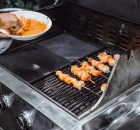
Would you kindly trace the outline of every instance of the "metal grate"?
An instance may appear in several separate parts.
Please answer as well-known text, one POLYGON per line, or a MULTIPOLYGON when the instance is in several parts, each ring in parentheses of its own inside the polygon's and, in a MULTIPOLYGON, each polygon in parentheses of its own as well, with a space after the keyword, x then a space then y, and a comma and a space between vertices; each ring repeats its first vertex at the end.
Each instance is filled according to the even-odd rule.
MULTIPOLYGON (((84 88, 80 91, 73 88, 73 86, 67 84, 59 80, 59 79, 55 74, 55 72, 53 72, 32 82, 31 84, 45 96, 48 97, 53 101, 63 108, 68 112, 72 114, 72 115, 76 117, 80 117, 86 113, 87 113, 87 111, 95 105, 102 95, 102 93, 100 89, 100 85, 101 87, 102 83, 106 83, 109 76, 109 74, 103 74, 103 76, 100 76, 96 77, 92 76, 92 80, 96 83, 96 88, 92 82, 86 82, 86 87, 92 91, 90 91, 84 88)), ((65 73, 69 74, 74 77, 76 78, 70 71, 70 66, 73 65, 79 65, 79 63, 77 60, 69 65, 67 65, 59 69, 65 73)), ((105 49, 107 50, 102 50, 96 53, 88 55, 90 57, 97 59, 97 55, 103 51, 105 51, 110 54, 119 53, 120 55, 120 52, 119 51, 115 51, 110 49, 105 49)), ((86 60, 86 57, 79 59, 80 62, 86 60)), ((110 69, 112 69, 111 66, 110 69)))

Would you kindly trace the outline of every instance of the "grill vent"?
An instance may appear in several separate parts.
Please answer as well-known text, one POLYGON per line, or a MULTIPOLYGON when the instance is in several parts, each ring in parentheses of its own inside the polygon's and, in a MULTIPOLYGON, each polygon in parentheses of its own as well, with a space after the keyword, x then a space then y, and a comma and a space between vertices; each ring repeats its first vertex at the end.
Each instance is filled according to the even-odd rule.
POLYGON ((111 44, 120 46, 122 48, 127 49, 129 44, 131 44, 132 39, 135 37, 138 32, 140 32, 140 28, 135 25, 119 19, 106 15, 97 12, 91 11, 93 10, 86 9, 83 7, 82 7, 75 5, 68 4, 65 9, 66 9, 66 16, 70 16, 66 19, 65 29, 72 34, 84 39, 90 40, 96 42, 94 41, 99 41, 106 45, 111 44))

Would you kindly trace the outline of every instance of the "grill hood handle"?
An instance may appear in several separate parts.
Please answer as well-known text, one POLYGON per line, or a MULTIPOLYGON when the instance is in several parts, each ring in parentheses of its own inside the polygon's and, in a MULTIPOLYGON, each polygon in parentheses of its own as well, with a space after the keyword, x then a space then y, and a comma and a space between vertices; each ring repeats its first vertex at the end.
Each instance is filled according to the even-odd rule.
POLYGON ((55 7, 63 4, 65 0, 54 0, 53 2, 51 1, 46 2, 39 5, 39 7, 40 7, 38 11, 45 9, 51 9, 55 7))
POLYGON ((107 119, 111 120, 113 122, 119 118, 120 117, 122 117, 129 114, 133 109, 134 107, 132 103, 130 102, 126 103, 128 102, 123 102, 125 103, 120 103, 116 105, 115 105, 106 111, 105 115, 107 119))

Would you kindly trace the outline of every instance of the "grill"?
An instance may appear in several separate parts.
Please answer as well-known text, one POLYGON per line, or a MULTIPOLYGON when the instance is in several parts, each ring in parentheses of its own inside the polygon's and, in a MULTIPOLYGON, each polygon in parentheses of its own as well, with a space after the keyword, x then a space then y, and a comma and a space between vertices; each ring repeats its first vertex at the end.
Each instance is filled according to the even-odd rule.
MULTIPOLYGON (((91 108, 95 108, 96 105, 99 104, 100 100, 99 99, 103 98, 103 93, 100 88, 102 84, 103 83, 107 83, 108 79, 110 74, 105 74, 105 73, 100 76, 96 77, 92 76, 92 81, 96 82, 95 83, 95 85, 91 82, 86 82, 86 88, 82 88, 82 90, 80 91, 73 88, 73 86, 67 84, 59 80, 59 79, 55 74, 55 72, 50 73, 50 74, 40 78, 36 80, 31 83, 36 89, 46 97, 52 100, 52 101, 60 106, 74 116, 80 118, 84 116, 89 113, 91 112, 89 111, 94 110, 91 108)), ((109 48, 107 49, 103 49, 95 53, 90 54, 71 63, 59 69, 60 70, 65 73, 70 74, 71 76, 77 78, 71 73, 70 68, 73 65, 78 65, 79 67, 80 62, 86 61, 86 57, 91 57, 95 59, 97 59, 97 55, 102 52, 105 51, 109 54, 113 55, 114 54, 122 54, 122 51, 117 50, 109 48)), ((112 68, 113 67, 110 67, 110 71, 112 68)))
MULTIPOLYGON (((129 21, 113 16, 104 14, 93 10, 85 6, 80 6, 80 4, 75 4, 79 1, 84 2, 84 0, 73 0, 40 9, 39 12, 43 13, 49 16, 53 22, 53 26, 48 32, 37 39, 27 42, 15 41, 14 39, 12 46, 4 53, 0 57, 0 65, 7 69, 6 70, 0 67, 1 74, 0 78, 1 82, 13 92, 20 97, 15 99, 11 107, 15 106, 15 108, 8 109, 11 113, 15 112, 14 118, 19 114, 19 119, 24 119, 18 123, 25 126, 30 124, 30 113, 33 109, 37 112, 41 113, 41 117, 33 113, 33 124, 33 130, 39 129, 42 130, 47 129, 54 130, 56 124, 60 129, 67 130, 90 130, 105 129, 112 124, 116 126, 116 118, 118 122, 118 115, 122 115, 127 110, 119 103, 125 98, 130 94, 133 87, 140 82, 140 73, 139 69, 140 63, 139 57, 140 49, 131 52, 140 45, 140 27, 136 24, 134 24, 129 21), (91 57, 98 60, 97 55, 105 51, 111 55, 120 53, 121 57, 114 69, 110 66, 111 74, 107 74, 103 73, 101 76, 95 77, 93 75, 91 80, 95 82, 95 85, 92 81, 85 82, 85 86, 80 91, 73 88, 73 86, 59 80, 55 73, 55 71, 59 70, 72 76, 79 80, 79 79, 70 72, 71 65, 80 65, 80 62, 87 61, 87 57, 91 57), (107 91, 101 91, 101 87, 102 83, 108 83, 108 87, 107 91), (48 119, 53 123, 49 125, 53 128, 47 128, 48 119), (22 113, 28 118, 27 121, 23 118, 22 113), (116 109, 114 104, 118 104, 116 109), (32 106, 26 106, 26 103, 32 106), (12 75, 8 73, 12 71, 12 75), (21 104, 23 98, 23 104, 21 104), (27 109, 31 109, 31 111, 27 109)), ((9 103, 6 96, 6 102, 8 107, 9 107, 9 103)), ((14 128, 10 124, 9 127, 4 129, 14 128)), ((98 1, 88 0, 85 3, 89 1, 93 2, 93 3, 98 1)), ((7 123, 4 119, 4 124, 7 123)), ((99 0, 99 3, 103 3, 99 0)), ((5 91, 1 91, 5 94, 5 91)), ((130 99, 134 101, 134 98, 130 99)))

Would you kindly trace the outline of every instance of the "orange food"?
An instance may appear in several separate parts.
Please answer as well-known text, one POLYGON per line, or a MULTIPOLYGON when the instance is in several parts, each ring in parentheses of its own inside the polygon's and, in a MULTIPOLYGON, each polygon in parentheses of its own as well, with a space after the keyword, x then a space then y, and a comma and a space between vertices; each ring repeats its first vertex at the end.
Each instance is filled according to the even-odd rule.
POLYGON ((46 24, 42 22, 35 19, 27 18, 23 17, 25 16, 20 16, 19 19, 22 23, 23 25, 21 29, 17 32, 17 35, 22 36, 28 36, 40 33, 46 30, 47 26, 46 24))
POLYGON ((101 86, 101 91, 104 92, 107 88, 107 84, 105 83, 104 82, 101 86))
POLYGON ((81 69, 85 70, 85 71, 94 76, 98 76, 102 74, 102 71, 96 69, 87 62, 85 61, 81 63, 81 69))

